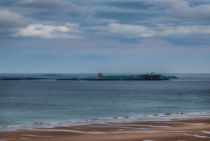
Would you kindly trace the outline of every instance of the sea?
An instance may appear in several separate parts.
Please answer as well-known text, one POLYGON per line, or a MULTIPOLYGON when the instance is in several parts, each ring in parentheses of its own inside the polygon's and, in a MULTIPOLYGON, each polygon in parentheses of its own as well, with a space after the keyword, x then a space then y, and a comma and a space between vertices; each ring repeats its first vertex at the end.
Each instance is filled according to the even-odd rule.
POLYGON ((70 126, 100 123, 120 122, 143 121, 150 121, 167 120, 189 118, 195 118, 210 117, 210 74, 164 74, 167 75, 173 75, 178 77, 178 79, 155 81, 97 81, 75 80, 56 80, 56 78, 86 77, 95 76, 95 74, 0 74, 0 78, 5 77, 44 77, 49 79, 43 80, 0 80, 0 131, 4 131, 22 129, 45 128, 51 128, 59 126, 70 126))

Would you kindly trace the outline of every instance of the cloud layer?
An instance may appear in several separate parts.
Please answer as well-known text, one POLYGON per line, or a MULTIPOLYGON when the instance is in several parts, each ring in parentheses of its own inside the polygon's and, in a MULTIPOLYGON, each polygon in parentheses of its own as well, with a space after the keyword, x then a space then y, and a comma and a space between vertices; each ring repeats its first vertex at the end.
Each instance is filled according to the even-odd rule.
POLYGON ((192 0, 119 0, 89 0, 85 1, 77 0, 21 0, 18 1, 12 0, 7 1, 1 0, 0 5, 0 32, 1 36, 7 36, 13 38, 23 37, 40 38, 52 39, 59 38, 57 39, 68 38, 74 39, 85 38, 111 38, 116 37, 117 39, 132 38, 136 38, 167 37, 177 36, 181 35, 187 38, 189 34, 200 35, 198 36, 209 34, 210 12, 210 2, 203 0, 194 1, 192 0), (70 23, 69 25, 65 23, 70 23))

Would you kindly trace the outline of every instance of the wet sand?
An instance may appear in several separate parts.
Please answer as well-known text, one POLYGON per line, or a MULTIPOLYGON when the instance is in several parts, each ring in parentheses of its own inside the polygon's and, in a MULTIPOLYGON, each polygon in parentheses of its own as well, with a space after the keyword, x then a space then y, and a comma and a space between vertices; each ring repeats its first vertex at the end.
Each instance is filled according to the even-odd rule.
POLYGON ((0 132, 0 141, 210 141, 210 118, 208 119, 194 119, 182 120, 160 121, 146 121, 127 123, 117 123, 97 124, 77 126, 65 127, 47 128, 26 130, 22 130, 6 132, 0 132))

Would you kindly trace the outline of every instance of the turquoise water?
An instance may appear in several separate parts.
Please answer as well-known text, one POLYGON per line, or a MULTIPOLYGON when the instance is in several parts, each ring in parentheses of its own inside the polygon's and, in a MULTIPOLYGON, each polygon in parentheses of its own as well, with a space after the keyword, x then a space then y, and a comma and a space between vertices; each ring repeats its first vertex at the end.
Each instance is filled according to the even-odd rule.
MULTIPOLYGON (((44 127, 49 127, 63 125, 84 124, 94 122, 120 121, 139 120, 150 120, 174 118, 192 116, 192 117, 206 115, 204 116, 209 116, 210 110, 210 74, 176 74, 179 78, 179 79, 163 81, 64 81, 57 81, 53 80, 47 81, 31 81, 27 80, 17 81, 0 81, 0 129, 3 130, 21 128, 44 127)), ((62 77, 77 76, 83 77, 93 75, 91 74, 63 74, 62 77)), ((44 74, 13 74, 12 76, 29 76, 34 75, 39 76, 44 74)), ((1 74, 0 77, 7 77, 12 75, 10 74, 1 74)), ((60 75, 47 75, 45 77, 57 77, 60 75)))

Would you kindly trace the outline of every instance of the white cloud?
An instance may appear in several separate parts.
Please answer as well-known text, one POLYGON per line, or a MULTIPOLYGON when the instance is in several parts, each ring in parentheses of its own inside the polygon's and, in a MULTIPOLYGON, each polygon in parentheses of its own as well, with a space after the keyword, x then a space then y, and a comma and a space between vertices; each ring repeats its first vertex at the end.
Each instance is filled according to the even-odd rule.
POLYGON ((160 31, 157 31, 157 35, 164 35, 162 36, 169 35, 182 35, 197 34, 210 34, 210 26, 199 26, 193 25, 195 26, 188 25, 184 25, 183 26, 179 26, 171 27, 173 26, 166 27, 168 26, 164 27, 162 27, 158 30, 160 31))
POLYGON ((151 30, 144 26, 134 25, 122 24, 116 23, 112 23, 108 25, 109 30, 111 33, 118 34, 123 36, 132 38, 133 37, 149 37, 154 36, 155 32, 154 34, 154 31, 151 30))
POLYGON ((14 36, 31 37, 36 37, 50 39, 54 39, 59 38, 59 39, 63 38, 72 39, 80 39, 83 37, 79 35, 80 31, 79 29, 79 25, 75 24, 68 24, 70 23, 63 25, 51 25, 33 24, 26 26, 28 27, 22 28, 21 28, 17 34, 14 36))
POLYGON ((210 26, 193 26, 189 25, 177 26, 168 26, 160 25, 156 27, 148 27, 140 25, 133 25, 114 23, 112 23, 108 25, 108 31, 121 37, 130 38, 150 37, 156 36, 168 36, 172 35, 175 36, 180 35, 199 34, 210 34, 210 26))
POLYGON ((28 18, 22 16, 17 13, 7 10, 0 10, 0 36, 4 36, 21 37, 34 37, 50 39, 64 39, 62 38, 69 39, 79 39, 84 38, 81 36, 82 32, 80 31, 80 27, 78 24, 74 24, 68 23, 64 25, 52 25, 39 23, 36 21, 32 19, 28 18), (37 24, 31 24, 32 22, 37 24))

